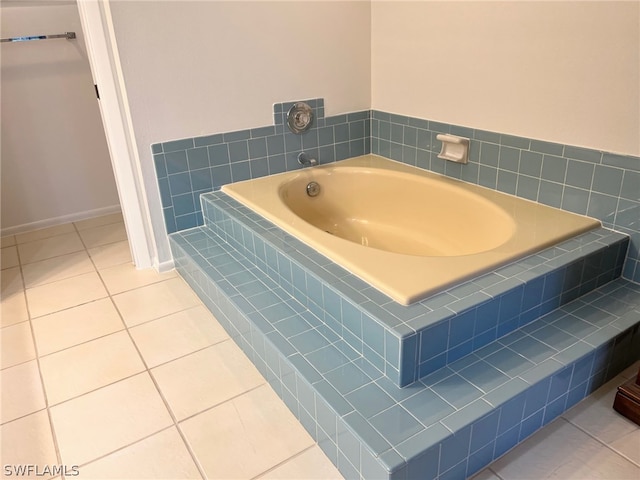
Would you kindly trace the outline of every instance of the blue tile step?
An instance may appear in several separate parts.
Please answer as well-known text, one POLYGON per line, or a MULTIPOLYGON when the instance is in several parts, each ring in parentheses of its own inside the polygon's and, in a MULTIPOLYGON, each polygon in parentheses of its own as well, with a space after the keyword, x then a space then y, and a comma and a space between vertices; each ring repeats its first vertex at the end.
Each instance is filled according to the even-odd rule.
POLYGON ((213 192, 201 196, 206 226, 245 256, 248 261, 321 320, 336 334, 377 369, 399 386, 406 386, 514 331, 566 303, 620 276, 628 245, 628 236, 602 228, 581 235, 409 306, 400 305, 328 259, 222 192, 213 192))
POLYGON ((638 359, 640 352, 640 286, 618 278, 535 320, 401 389, 310 310, 225 240, 204 226, 169 236, 177 269, 269 382, 297 418, 347 479, 458 479, 473 475, 638 359))

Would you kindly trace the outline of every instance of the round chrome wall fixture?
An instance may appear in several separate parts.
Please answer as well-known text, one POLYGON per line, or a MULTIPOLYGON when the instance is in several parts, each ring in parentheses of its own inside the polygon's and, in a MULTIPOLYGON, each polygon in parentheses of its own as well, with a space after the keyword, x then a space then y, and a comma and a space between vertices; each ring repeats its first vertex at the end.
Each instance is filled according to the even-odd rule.
POLYGON ((296 134, 300 134, 308 130, 311 126, 313 118, 313 112, 310 106, 303 102, 296 102, 289 110, 287 114, 287 123, 290 130, 296 134))

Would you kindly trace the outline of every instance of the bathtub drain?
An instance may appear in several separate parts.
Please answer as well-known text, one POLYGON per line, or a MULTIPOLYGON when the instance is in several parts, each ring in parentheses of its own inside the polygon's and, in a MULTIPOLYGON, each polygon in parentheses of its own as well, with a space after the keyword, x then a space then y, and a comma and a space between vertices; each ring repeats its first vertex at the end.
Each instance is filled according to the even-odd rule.
POLYGON ((306 191, 308 196, 313 197, 317 196, 320 192, 320 186, 317 182, 311 181, 306 187, 306 191))

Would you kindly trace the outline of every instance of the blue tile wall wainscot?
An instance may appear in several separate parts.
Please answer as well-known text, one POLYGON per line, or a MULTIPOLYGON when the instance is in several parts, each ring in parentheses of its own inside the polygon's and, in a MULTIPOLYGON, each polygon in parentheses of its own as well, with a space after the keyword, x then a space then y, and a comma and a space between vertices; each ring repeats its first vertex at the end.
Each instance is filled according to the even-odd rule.
POLYGON ((168 234, 203 224, 199 195, 218 189, 224 184, 302 168, 297 162, 297 155, 302 151, 319 160, 322 164, 370 153, 370 110, 328 117, 324 117, 324 99, 305 100, 314 110, 314 119, 310 130, 300 135, 292 134, 285 125, 286 113, 294 102, 274 104, 273 108, 275 125, 159 143, 151 145, 166 226, 168 234))
POLYGON ((623 273, 626 279, 640 282, 640 158, 636 156, 625 156, 589 149, 486 131, 382 112, 374 110, 371 114, 371 152, 398 161, 565 210, 597 218, 603 222, 603 226, 629 235, 631 242, 623 273), (439 132, 471 138, 469 163, 465 166, 437 158, 442 144, 435 138, 439 132))
POLYGON ((324 117, 324 99, 306 100, 314 110, 315 118, 311 129, 303 135, 292 135, 285 127, 285 115, 293 102, 276 104, 273 109, 274 125, 246 130, 158 143, 151 146, 154 159, 166 226, 168 234, 203 224, 199 194, 219 189, 222 184, 298 169, 297 154, 304 150, 326 163, 368 153, 376 154, 438 173, 566 210, 600 219, 605 227, 630 235, 630 245, 622 277, 640 283, 640 158, 498 133, 372 110, 324 117), (470 138, 470 160, 466 166, 439 159, 440 143, 436 138, 437 133, 449 133, 470 138))

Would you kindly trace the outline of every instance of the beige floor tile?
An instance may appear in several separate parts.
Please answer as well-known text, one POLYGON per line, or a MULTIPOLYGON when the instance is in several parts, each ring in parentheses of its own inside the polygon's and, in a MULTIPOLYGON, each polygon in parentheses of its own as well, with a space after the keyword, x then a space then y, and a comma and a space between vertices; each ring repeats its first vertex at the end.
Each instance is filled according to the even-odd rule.
POLYGON ((16 243, 20 244, 49 238, 56 236, 76 232, 72 223, 58 225, 33 231, 15 235, 16 239, 16 243))
POLYGON ((473 480, 500 480, 500 477, 499 477, 489 469, 488 468, 484 470, 483 470, 471 478, 473 480))
POLYGON ((50 411, 63 464, 84 464, 136 442, 171 425, 172 420, 148 373, 143 373, 53 407, 50 411))
POLYGON ((265 383, 264 379, 239 348, 232 341, 228 340, 151 370, 160 390, 168 402, 175 416, 180 420, 221 403, 265 383))
POLYGON ((22 265, 59 256, 84 250, 84 246, 76 232, 72 232, 45 239, 30 242, 18 245, 18 249, 22 265))
POLYGON ((37 362, 33 360, 28 362, 0 371, 0 383, 1 387, 0 396, 1 400, 0 407, 1 424, 32 413, 45 408, 46 404, 39 373, 37 362))
POLYGON ((620 373, 620 376, 626 379, 635 378, 636 378, 640 369, 640 361, 638 361, 633 364, 620 373))
POLYGON ((0 265, 2 270, 19 266, 20 262, 19 261, 17 247, 15 246, 9 246, 1 249, 0 265))
MULTIPOLYGON (((42 468, 46 465, 59 465, 57 458, 51 428, 47 412, 44 410, 1 426, 0 434, 2 438, 1 455, 3 466, 8 465, 12 466, 23 465, 37 465, 42 468)), ((34 474, 29 476, 17 475, 14 470, 11 475, 6 478, 35 479, 45 479, 47 476, 38 476, 34 474)))
POLYGON ((640 427, 639 427, 629 433, 609 443, 609 446, 626 457, 640 467, 640 427))
POLYGON ((122 331, 40 358, 40 366, 49 404, 53 405, 144 371, 145 367, 127 332, 122 331))
POLYGON ((108 296, 108 293, 105 288, 97 273, 93 272, 84 274, 32 288, 26 290, 27 301, 30 313, 32 318, 42 316, 93 301, 108 296))
POLYGON ((119 223, 123 222, 123 216, 121 212, 117 212, 119 213, 115 213, 92 218, 74 222, 75 226, 79 231, 93 228, 101 226, 115 223, 119 223))
POLYGON ((5 297, 20 291, 24 289, 21 271, 20 266, 9 268, 2 270, 0 275, 1 287, 0 293, 3 300, 5 297))
POLYGON ((200 301, 188 285, 180 278, 172 278, 167 280, 149 285, 113 296, 114 301, 125 322, 129 327, 199 305, 200 301))
POLYGON ((78 479, 125 479, 129 480, 156 479, 176 480, 197 479, 201 478, 197 468, 176 428, 172 427, 89 464, 81 467, 78 479))
POLYGON ((36 344, 40 356, 45 355, 92 340, 124 329, 125 327, 110 298, 106 298, 37 318, 32 321, 36 344))
POLYGON ((95 271, 95 268, 88 255, 85 251, 64 255, 25 265, 22 268, 26 289, 79 275, 95 271))
POLYGON ((2 248, 11 246, 16 245, 16 242, 15 235, 8 235, 0 238, 0 247, 3 247, 2 248))
POLYGON ((147 269, 137 270, 133 264, 128 263, 98 270, 111 295, 120 293, 137 288, 177 277, 177 273, 173 270, 168 272, 159 273, 152 269, 147 269))
POLYGON ((302 479, 311 480, 343 480, 343 477, 337 469, 317 445, 316 445, 287 461, 278 467, 259 477, 259 479, 280 480, 298 480, 302 479))
POLYGON ((127 241, 127 235, 124 223, 118 223, 110 224, 79 231, 80 236, 87 249, 116 242, 127 241))
POLYGON ((30 327, 29 322, 16 323, 17 324, 2 328, 0 342, 2 347, 0 356, 1 358, 1 368, 7 368, 36 358, 35 350, 30 327))
POLYGON ((102 269, 123 264, 131 264, 132 260, 130 248, 128 241, 122 241, 89 249, 88 252, 97 268, 102 269))
POLYGON ((198 306, 148 322, 130 329, 131 334, 148 366, 153 367, 222 341, 229 338, 226 332, 209 311, 203 306, 198 306))
POLYGON ((638 426, 615 411, 612 407, 618 386, 626 381, 623 377, 617 376, 571 409, 563 414, 564 418, 595 437, 605 443, 609 443, 639 428, 638 426))
POLYGON ((543 479, 543 478, 607 480, 638 479, 640 474, 640 468, 603 445, 565 420, 561 418, 553 422, 518 446, 506 455, 492 464, 491 469, 501 478, 505 480, 543 479))
POLYGON ((209 478, 223 478, 227 479, 252 478, 279 464, 285 460, 313 445, 312 439, 269 386, 265 385, 185 421, 181 423, 181 428, 187 440, 209 478))
POLYGON ((27 321, 29 317, 27 307, 24 291, 20 291, 7 296, 3 296, 0 306, 0 319, 1 327, 4 327, 22 322, 27 321))

